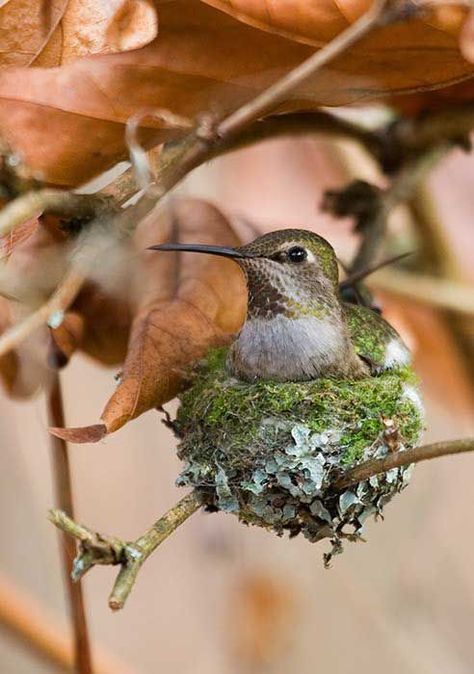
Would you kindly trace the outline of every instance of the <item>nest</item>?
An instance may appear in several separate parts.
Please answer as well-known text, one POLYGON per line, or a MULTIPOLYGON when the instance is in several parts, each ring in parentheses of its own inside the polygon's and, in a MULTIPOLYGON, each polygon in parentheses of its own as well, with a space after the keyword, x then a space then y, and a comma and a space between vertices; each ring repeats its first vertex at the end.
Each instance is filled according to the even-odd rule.
POLYGON ((423 413, 414 375, 408 367, 355 381, 322 379, 305 382, 280 383, 264 381, 250 384, 230 377, 225 365, 226 350, 212 351, 199 370, 190 389, 182 394, 176 427, 182 439, 178 451, 185 465, 178 479, 178 485, 195 488, 207 508, 232 513, 245 523, 261 526, 280 535, 286 531, 293 536, 301 533, 312 543, 328 537, 333 543, 332 552, 325 556, 327 563, 333 553, 341 550, 343 538, 358 539, 367 517, 380 515, 387 502, 408 484, 412 466, 397 468, 359 483, 341 492, 334 488, 335 480, 350 467, 367 459, 381 457, 394 450, 402 451, 417 444, 423 426, 423 413))

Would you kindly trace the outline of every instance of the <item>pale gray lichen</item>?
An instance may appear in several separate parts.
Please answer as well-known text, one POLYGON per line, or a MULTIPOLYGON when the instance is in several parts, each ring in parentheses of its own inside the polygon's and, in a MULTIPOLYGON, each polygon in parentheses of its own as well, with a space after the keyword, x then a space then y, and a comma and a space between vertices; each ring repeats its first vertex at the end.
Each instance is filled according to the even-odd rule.
POLYGON ((312 542, 327 538, 333 539, 332 555, 342 550, 341 538, 357 539, 368 516, 381 514, 385 504, 408 484, 411 467, 395 468, 338 493, 332 486, 335 477, 352 465, 367 459, 385 456, 390 449, 385 432, 387 418, 398 428, 401 450, 414 446, 419 439, 423 422, 418 396, 407 393, 407 387, 416 394, 416 384, 413 373, 406 367, 356 381, 320 380, 284 383, 268 382, 246 383, 231 377, 225 368, 225 350, 212 351, 198 373, 191 388, 182 394, 176 425, 182 437, 178 455, 186 462, 177 484, 197 489, 206 507, 236 514, 245 523, 258 525, 282 534, 287 530, 292 536, 301 533, 312 542))

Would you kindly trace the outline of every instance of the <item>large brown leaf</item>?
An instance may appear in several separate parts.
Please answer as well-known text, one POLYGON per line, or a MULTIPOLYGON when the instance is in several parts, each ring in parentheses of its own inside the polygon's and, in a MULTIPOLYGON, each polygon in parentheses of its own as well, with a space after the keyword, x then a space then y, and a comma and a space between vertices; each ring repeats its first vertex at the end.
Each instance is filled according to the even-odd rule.
MULTIPOLYGON (((102 416, 108 431, 113 431, 150 408, 158 406, 174 397, 181 387, 191 365, 204 355, 210 346, 225 343, 239 328, 245 316, 246 294, 243 277, 235 262, 214 257, 189 253, 161 253, 149 251, 144 253, 144 287, 141 301, 132 325, 127 356, 124 364, 121 383, 107 405, 102 416)), ((141 248, 168 240, 237 246, 238 241, 227 219, 213 206, 199 200, 187 200, 175 204, 161 219, 144 226, 136 243, 141 248)))
MULTIPOLYGON (((296 16, 312 35, 311 45, 305 44, 296 28, 286 30, 286 37, 252 27, 197 0, 170 0, 159 4, 160 32, 152 43, 136 51, 83 58, 58 68, 9 69, 0 76, 0 133, 22 156, 28 166, 49 182, 67 185, 80 183, 126 156, 124 125, 132 114, 144 108, 165 108, 190 118, 205 110, 229 111, 246 101, 313 53, 315 44, 320 45, 348 25, 332 2, 299 3, 299 13, 287 13, 287 19, 296 16)), ((457 44, 457 33, 417 21, 384 29, 363 41, 299 89, 280 109, 307 109, 322 105, 337 105, 438 86, 471 76, 474 70, 461 56, 457 44)), ((142 141, 149 146, 177 136, 176 129, 159 129, 158 122, 148 121, 142 141)), ((353 0, 341 4, 352 21, 367 4, 353 0)), ((296 7, 295 1, 280 6, 296 7)), ((256 7, 268 4, 253 2, 256 7)))
MULTIPOLYGON (((146 250, 149 246, 168 240, 237 246, 238 240, 228 221, 217 209, 206 202, 194 198, 177 202, 158 218, 151 217, 140 226, 135 242, 141 256, 141 265, 134 282, 140 286, 140 300, 136 306, 129 339, 128 349, 117 389, 107 404, 102 415, 104 425, 54 431, 72 442, 88 442, 100 439, 107 432, 112 432, 147 410, 160 406, 175 396, 189 377, 190 368, 213 346, 226 343, 239 328, 245 316, 246 292, 243 276, 235 263, 221 258, 188 253, 160 253, 146 250)), ((113 328, 103 335, 109 342, 115 338, 113 328)))
POLYGON ((157 14, 151 0, 117 0, 105 2, 101 0, 8 0, 0 5, 0 67, 37 65, 46 66, 58 65, 88 54, 105 53, 137 48, 151 41, 157 34, 157 14))

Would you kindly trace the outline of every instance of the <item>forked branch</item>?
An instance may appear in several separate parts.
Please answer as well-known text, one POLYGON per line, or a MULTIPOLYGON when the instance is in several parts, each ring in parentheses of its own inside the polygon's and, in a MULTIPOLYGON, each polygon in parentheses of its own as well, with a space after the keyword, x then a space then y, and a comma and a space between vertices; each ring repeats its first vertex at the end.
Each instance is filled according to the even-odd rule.
POLYGON ((137 577, 140 568, 153 551, 195 512, 200 508, 201 504, 195 492, 192 492, 181 500, 162 517, 154 523, 152 527, 136 540, 131 542, 126 542, 120 539, 99 534, 82 525, 78 524, 61 510, 51 510, 49 517, 53 524, 66 533, 76 538, 79 542, 79 552, 73 563, 72 576, 73 580, 77 581, 95 565, 120 565, 120 570, 109 599, 109 605, 111 609, 116 610, 123 608, 137 577))

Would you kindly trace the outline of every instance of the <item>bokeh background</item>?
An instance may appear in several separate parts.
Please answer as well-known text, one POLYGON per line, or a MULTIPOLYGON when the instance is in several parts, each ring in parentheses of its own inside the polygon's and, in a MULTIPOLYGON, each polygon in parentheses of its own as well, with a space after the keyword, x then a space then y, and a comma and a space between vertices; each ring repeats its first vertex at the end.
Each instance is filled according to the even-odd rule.
MULTIPOLYGON (((385 521, 366 525, 367 543, 349 544, 327 572, 321 563, 326 544, 310 545, 306 540, 279 538, 263 531, 243 527, 230 515, 198 513, 180 528, 145 564, 124 612, 111 614, 106 600, 117 570, 107 567, 95 569, 84 582, 93 645, 100 671, 134 674, 261 674, 376 673, 394 674, 470 674, 474 669, 474 585, 473 456, 462 455, 418 465, 411 486, 387 507, 385 521)), ((224 157, 195 172, 180 189, 180 194, 206 197, 233 215, 244 233, 246 218, 264 231, 289 226, 313 228, 331 240, 342 259, 349 259, 356 242, 349 220, 336 220, 319 210, 324 189, 342 187, 352 175, 379 180, 369 160, 350 144, 336 144, 310 138, 273 141, 224 157)), ((28 612, 60 639, 69 635, 56 532, 45 517, 53 502, 45 404, 42 396, 32 402, 16 402, 0 397, 0 591, 15 588, 28 602, 28 612)), ((134 539, 182 495, 173 484, 179 468, 173 436, 161 423, 159 413, 149 412, 100 444, 73 446, 70 450, 78 518, 98 530, 134 539)), ((453 315, 407 299, 379 295, 386 312, 412 348, 427 407, 425 441, 449 439, 474 434, 472 358, 473 319, 453 315)), ((437 212, 436 236, 446 272, 464 282, 474 282, 472 221, 474 157, 458 150, 443 162, 429 179, 429 190, 437 212)), ((77 355, 62 375, 68 425, 92 424, 115 387, 113 372, 77 355)), ((49 674, 57 670, 0 624, 0 671, 5 674, 49 674)), ((414 243, 407 213, 400 212, 392 223, 393 232, 408 246, 414 243)), ((418 209, 429 211, 426 191, 416 196, 418 209)))

